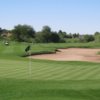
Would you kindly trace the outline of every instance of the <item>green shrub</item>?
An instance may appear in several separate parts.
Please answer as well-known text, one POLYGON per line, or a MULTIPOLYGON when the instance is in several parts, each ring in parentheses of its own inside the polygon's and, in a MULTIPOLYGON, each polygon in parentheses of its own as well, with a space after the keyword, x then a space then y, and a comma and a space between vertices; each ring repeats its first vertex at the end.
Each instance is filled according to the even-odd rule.
POLYGON ((67 37, 66 42, 69 43, 79 43, 80 41, 80 39, 78 38, 72 38, 68 39, 67 37))

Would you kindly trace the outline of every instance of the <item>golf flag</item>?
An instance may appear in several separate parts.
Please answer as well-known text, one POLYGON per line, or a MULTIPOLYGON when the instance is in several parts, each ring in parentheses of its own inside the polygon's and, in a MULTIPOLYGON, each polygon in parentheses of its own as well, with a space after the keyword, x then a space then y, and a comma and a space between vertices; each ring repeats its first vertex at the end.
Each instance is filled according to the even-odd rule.
POLYGON ((28 52, 30 50, 31 46, 29 45, 28 45, 25 50, 25 52, 28 52))

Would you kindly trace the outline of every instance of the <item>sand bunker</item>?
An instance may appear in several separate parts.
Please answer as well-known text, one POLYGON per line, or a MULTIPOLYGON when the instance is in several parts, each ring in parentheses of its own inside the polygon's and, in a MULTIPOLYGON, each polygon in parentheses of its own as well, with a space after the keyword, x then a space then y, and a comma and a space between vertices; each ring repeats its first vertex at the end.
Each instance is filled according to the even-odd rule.
POLYGON ((37 55, 31 56, 32 58, 39 59, 41 59, 54 60, 59 61, 87 61, 96 62, 100 62, 100 55, 96 55, 98 54, 96 53, 100 51, 100 49, 92 49, 78 48, 69 48, 67 49, 59 49, 60 52, 56 52, 55 54, 47 54, 37 55))

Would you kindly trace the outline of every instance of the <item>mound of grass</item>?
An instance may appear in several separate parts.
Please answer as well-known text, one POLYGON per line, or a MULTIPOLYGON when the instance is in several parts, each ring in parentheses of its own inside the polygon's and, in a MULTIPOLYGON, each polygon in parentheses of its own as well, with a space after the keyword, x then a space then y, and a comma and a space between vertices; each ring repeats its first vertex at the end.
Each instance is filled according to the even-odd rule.
POLYGON ((96 54, 100 55, 100 51, 96 54))
MULTIPOLYGON (((31 54, 35 55, 36 54, 44 54, 48 53, 46 54, 51 53, 55 53, 56 50, 60 48, 100 48, 100 43, 50 43, 42 44, 38 43, 40 44, 31 44, 31 54)), ((26 54, 25 49, 27 46, 28 45, 29 45, 28 43, 24 43, 10 42, 10 45, 8 46, 4 45, 1 41, 0 46, 0 58, 10 58, 8 59, 12 58, 24 56, 26 56, 29 54, 26 54)))

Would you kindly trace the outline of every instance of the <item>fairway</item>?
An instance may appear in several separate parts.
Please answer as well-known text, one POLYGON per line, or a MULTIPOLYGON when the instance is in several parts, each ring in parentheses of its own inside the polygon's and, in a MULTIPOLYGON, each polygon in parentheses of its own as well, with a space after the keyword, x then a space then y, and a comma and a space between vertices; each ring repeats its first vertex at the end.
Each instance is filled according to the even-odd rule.
MULTIPOLYGON (((1 43, 1 49, 0 47, 1 52, 0 61, 0 100, 99 100, 100 98, 100 63, 72 61, 57 61, 41 60, 31 59, 31 73, 30 70, 30 59, 26 57, 20 57, 25 53, 23 48, 24 48, 28 45, 24 43, 21 44, 13 43, 9 45, 11 46, 3 46, 1 43)), ((56 48, 62 48, 72 46, 70 45, 75 46, 74 44, 70 44, 66 46, 66 44, 59 44, 59 47, 55 44, 39 44, 35 45, 35 43, 32 47, 32 52, 35 53, 53 52, 56 48)), ((85 46, 91 46, 93 49, 93 45, 86 44, 85 46)), ((77 44, 76 47, 79 46, 83 47, 81 46, 83 45, 77 44)))

